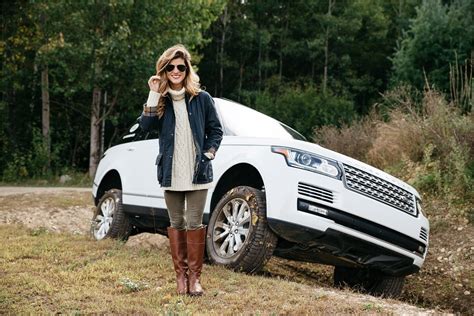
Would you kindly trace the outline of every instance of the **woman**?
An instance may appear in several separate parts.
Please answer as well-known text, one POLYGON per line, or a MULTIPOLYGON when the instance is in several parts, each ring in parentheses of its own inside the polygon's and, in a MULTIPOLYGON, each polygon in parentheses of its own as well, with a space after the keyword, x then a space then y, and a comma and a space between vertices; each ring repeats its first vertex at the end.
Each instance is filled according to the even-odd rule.
POLYGON ((211 161, 214 157, 222 139, 222 128, 217 116, 212 97, 206 92, 200 89, 199 79, 192 67, 190 54, 183 45, 175 45, 165 51, 158 60, 156 66, 157 74, 151 77, 148 82, 150 89, 149 96, 141 117, 141 127, 145 130, 156 128, 159 132, 159 154, 156 161, 158 181, 163 189, 171 226, 167 228, 171 253, 176 274, 177 288, 178 294, 203 295, 203 290, 199 280, 202 268, 205 243, 206 227, 202 225, 203 210, 206 201, 207 191, 212 185, 213 177, 211 161))

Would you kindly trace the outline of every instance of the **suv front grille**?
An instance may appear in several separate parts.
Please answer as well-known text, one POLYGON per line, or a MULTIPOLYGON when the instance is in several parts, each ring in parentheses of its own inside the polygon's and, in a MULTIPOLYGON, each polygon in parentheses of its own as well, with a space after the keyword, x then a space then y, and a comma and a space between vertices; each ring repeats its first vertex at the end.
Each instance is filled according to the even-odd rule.
POLYGON ((344 181, 347 188, 356 192, 367 196, 371 198, 382 202, 397 209, 410 214, 416 216, 415 200, 413 194, 389 182, 362 170, 344 164, 344 181))
POLYGON ((322 201, 330 203, 333 203, 334 195, 333 197, 333 192, 326 189, 321 188, 311 185, 300 182, 298 184, 298 193, 302 195, 310 197, 321 200, 322 201))

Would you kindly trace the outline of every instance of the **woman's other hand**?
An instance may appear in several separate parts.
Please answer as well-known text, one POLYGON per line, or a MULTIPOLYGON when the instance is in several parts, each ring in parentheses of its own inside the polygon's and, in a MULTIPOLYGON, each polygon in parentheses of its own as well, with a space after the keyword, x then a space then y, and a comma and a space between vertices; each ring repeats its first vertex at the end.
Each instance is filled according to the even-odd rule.
POLYGON ((160 82, 160 76, 154 75, 153 76, 152 75, 148 81, 148 83, 150 90, 157 92, 159 92, 160 82))

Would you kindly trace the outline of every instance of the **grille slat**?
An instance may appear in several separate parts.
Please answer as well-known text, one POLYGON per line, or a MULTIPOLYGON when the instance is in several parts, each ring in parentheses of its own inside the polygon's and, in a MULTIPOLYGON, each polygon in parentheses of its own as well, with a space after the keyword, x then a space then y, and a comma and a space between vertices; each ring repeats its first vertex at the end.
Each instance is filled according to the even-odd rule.
POLYGON ((373 199, 378 200, 397 209, 415 216, 416 212, 415 202, 413 194, 391 183, 372 174, 344 164, 344 181, 347 188, 354 191, 367 196, 373 199))
POLYGON ((332 204, 334 199, 334 197, 333 192, 332 192, 328 190, 311 185, 303 183, 299 182, 301 183, 298 183, 298 193, 302 195, 310 197, 321 200, 322 201, 327 202, 332 204))
POLYGON ((324 192, 326 191, 319 190, 316 188, 309 188, 300 186, 299 189, 300 191, 310 193, 314 192, 321 195, 332 199, 333 196, 332 193, 324 192))

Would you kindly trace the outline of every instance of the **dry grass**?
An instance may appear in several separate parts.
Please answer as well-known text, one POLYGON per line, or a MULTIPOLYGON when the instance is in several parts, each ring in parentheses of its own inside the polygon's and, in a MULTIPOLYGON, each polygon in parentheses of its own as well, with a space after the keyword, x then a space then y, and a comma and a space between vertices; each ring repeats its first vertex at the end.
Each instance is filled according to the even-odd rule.
POLYGON ((409 91, 401 89, 388 93, 386 101, 392 108, 387 114, 387 120, 383 120, 380 116, 373 114, 349 126, 345 126, 340 129, 333 127, 324 127, 315 131, 315 141, 329 148, 373 165, 407 181, 421 191, 437 195, 442 194, 454 198, 474 201, 474 113, 461 115, 459 109, 452 104, 448 103, 442 95, 432 90, 425 91, 422 101, 418 102, 412 99, 409 91))
POLYGON ((233 272, 221 267, 205 265, 202 281, 207 291, 203 297, 197 298, 175 295, 174 274, 170 257, 167 250, 144 250, 139 248, 131 249, 111 240, 96 242, 84 236, 50 233, 44 229, 26 230, 22 226, 2 225, 0 229, 0 238, 6 242, 0 253, 1 276, 0 281, 0 313, 25 314, 47 313, 148 314, 164 313, 169 314, 293 314, 297 315, 320 314, 358 314, 370 312, 389 314, 404 311, 421 312, 415 308, 367 296, 329 290, 289 281, 277 277, 253 276, 233 272))
MULTIPOLYGON (((131 313, 150 314, 162 313, 233 314, 281 314, 386 313, 420 313, 408 305, 395 306, 393 300, 382 300, 372 297, 355 294, 348 290, 338 291, 332 288, 332 267, 309 263, 291 261, 273 257, 259 275, 253 276, 233 272, 221 267, 205 265, 202 281, 207 291, 203 298, 178 297, 174 294, 175 288, 171 261, 166 241, 161 245, 142 234, 138 236, 128 248, 115 241, 95 242, 83 235, 50 232, 52 224, 63 228, 62 232, 74 232, 78 227, 70 219, 69 207, 60 212, 70 226, 39 221, 33 230, 17 225, 0 225, 0 237, 4 241, 0 251, 0 313, 22 314, 51 313, 112 313, 127 314, 131 313)), ((474 308, 472 297, 474 290, 474 229, 465 216, 472 204, 452 204, 448 199, 428 198, 425 207, 431 222, 430 250, 427 260, 420 273, 408 277, 401 300, 421 307, 469 314, 474 308)), ((26 209, 31 215, 41 219, 51 210, 51 206, 63 205, 61 194, 44 194, 13 195, 1 202, 9 205, 9 215, 16 211, 13 201, 22 200, 21 208, 33 204, 35 209, 26 209)), ((79 192, 70 192, 68 206, 90 209, 90 195, 79 192)), ((83 221, 88 222, 91 214, 83 214, 83 221)), ((26 218, 21 214, 18 223, 26 218)))
POLYGON ((377 126, 380 119, 377 113, 374 110, 371 114, 358 121, 353 122, 351 126, 344 125, 340 128, 332 126, 325 126, 315 130, 313 140, 317 143, 323 146, 344 154, 348 155, 356 159, 365 160, 367 153, 372 146, 374 140, 377 136, 377 126))

